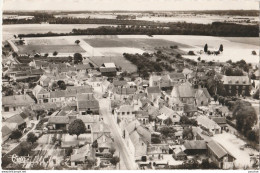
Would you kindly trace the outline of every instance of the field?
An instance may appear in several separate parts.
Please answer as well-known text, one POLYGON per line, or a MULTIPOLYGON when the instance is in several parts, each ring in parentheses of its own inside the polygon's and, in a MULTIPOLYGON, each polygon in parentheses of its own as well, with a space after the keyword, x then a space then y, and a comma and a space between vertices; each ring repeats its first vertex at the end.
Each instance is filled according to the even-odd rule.
POLYGON ((17 46, 19 51, 18 52, 22 54, 26 54, 43 53, 54 53, 52 52, 57 51, 59 53, 82 53, 86 51, 79 46, 77 45, 43 45, 22 45, 24 46, 18 45, 20 46, 17 46))
POLYGON ((147 37, 148 38, 104 38, 88 39, 84 39, 87 43, 94 47, 123 47, 138 48, 146 50, 154 50, 155 47, 167 47, 176 45, 179 47, 186 48, 190 47, 188 46, 183 44, 177 43, 179 42, 170 41, 162 39, 155 39, 147 37))

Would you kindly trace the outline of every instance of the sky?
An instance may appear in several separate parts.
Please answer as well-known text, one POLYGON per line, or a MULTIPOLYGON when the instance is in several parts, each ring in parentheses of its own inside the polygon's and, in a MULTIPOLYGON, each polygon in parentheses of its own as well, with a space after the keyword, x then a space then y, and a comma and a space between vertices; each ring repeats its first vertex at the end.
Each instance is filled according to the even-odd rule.
POLYGON ((248 9, 259 10, 259 0, 3 0, 3 10, 71 10, 75 11, 86 10, 102 10, 106 11, 115 10, 143 11, 152 10, 163 10, 167 11, 186 10, 250 10, 248 9))

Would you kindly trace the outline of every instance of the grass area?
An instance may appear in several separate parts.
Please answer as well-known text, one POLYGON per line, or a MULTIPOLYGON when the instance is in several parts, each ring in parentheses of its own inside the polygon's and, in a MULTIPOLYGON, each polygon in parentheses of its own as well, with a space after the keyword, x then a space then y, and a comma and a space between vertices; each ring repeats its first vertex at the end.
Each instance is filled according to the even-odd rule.
POLYGON ((84 41, 85 41, 93 47, 129 47, 138 48, 146 50, 152 50, 156 47, 168 47, 176 45, 179 47, 186 48, 190 47, 189 46, 177 42, 165 40, 163 39, 156 39, 148 38, 150 39, 142 38, 97 38, 95 39, 84 39, 84 41))
POLYGON ((26 39, 27 44, 30 45, 66 45, 70 43, 65 39, 26 39))
POLYGON ((57 51, 59 53, 82 53, 86 51, 83 49, 78 45, 18 45, 17 47, 19 51, 20 54, 26 54, 43 53, 51 53, 51 54, 55 51, 57 51))
POLYGON ((113 62, 118 66, 122 67, 122 69, 127 71, 131 73, 131 72, 135 72, 137 69, 137 67, 133 64, 127 60, 121 55, 121 56, 102 57, 90 57, 89 59, 99 66, 103 64, 103 63, 112 62, 113 62))

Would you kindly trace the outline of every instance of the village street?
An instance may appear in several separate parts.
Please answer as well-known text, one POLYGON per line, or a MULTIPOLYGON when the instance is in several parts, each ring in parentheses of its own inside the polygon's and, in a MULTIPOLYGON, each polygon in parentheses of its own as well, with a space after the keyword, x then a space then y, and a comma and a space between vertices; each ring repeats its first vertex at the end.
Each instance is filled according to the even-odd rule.
POLYGON ((101 111, 100 109, 101 116, 102 114, 104 118, 104 122, 109 125, 113 139, 114 137, 115 147, 118 151, 116 153, 120 152, 120 169, 127 169, 132 170, 136 169, 136 165, 134 161, 130 159, 129 149, 127 149, 120 134, 119 134, 118 130, 116 126, 117 126, 115 122, 109 109, 110 104, 110 100, 108 99, 101 99, 99 100, 101 111))

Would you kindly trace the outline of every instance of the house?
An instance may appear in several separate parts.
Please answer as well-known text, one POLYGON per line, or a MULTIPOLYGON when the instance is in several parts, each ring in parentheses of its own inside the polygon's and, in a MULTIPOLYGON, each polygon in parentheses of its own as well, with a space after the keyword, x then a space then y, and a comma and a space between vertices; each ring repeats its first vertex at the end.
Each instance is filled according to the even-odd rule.
POLYGON ((25 121, 21 115, 19 114, 15 114, 17 115, 14 115, 6 119, 5 120, 3 123, 7 124, 8 128, 10 124, 11 126, 14 125, 14 127, 18 127, 14 129, 11 130, 13 130, 17 129, 22 130, 27 127, 27 125, 25 121))
POLYGON ((110 150, 113 146, 114 139, 112 138, 109 126, 103 122, 100 122, 93 124, 92 133, 91 131, 92 137, 92 142, 97 141, 98 145, 98 148, 96 150, 96 155, 102 156, 107 153, 109 153, 110 150))
POLYGON ((221 133, 224 129, 226 132, 228 129, 228 125, 226 121, 226 118, 224 117, 212 117, 212 120, 218 124, 221 128, 221 133))
POLYGON ((87 100, 83 101, 77 101, 77 106, 78 112, 81 114, 79 115, 95 114, 99 114, 99 102, 96 100, 87 100))
POLYGON ((67 130, 70 122, 70 120, 68 116, 51 116, 48 121, 48 127, 52 127, 49 129, 54 130, 67 130))
POLYGON ((158 101, 161 96, 161 91, 159 87, 147 87, 146 92, 149 100, 155 104, 155 106, 159 107, 159 105, 158 101))
POLYGON ((184 68, 182 72, 184 75, 187 80, 188 78, 188 76, 193 73, 193 71, 187 68, 184 68))
POLYGON ((208 142, 207 145, 208 150, 208 154, 211 160, 221 169, 233 169, 234 167, 234 162, 236 159, 235 157, 222 146, 218 143, 212 140, 213 141, 208 142))
POLYGON ((172 155, 175 160, 186 160, 187 158, 187 154, 183 151, 185 151, 185 147, 182 145, 177 145, 175 146, 174 146, 173 150, 173 154, 172 155))
POLYGON ((87 132, 92 133, 93 126, 97 123, 101 122, 100 121, 100 116, 98 115, 89 115, 87 116, 83 115, 79 115, 75 118, 80 119, 81 119, 85 125, 86 127, 87 132))
POLYGON ((175 83, 173 84, 178 83, 182 83, 186 82, 186 78, 184 74, 182 73, 173 72, 169 74, 169 76, 171 80, 171 82, 175 83))
POLYGON ((95 159, 95 155, 93 154, 93 150, 91 146, 91 144, 87 144, 82 147, 78 149, 74 149, 74 154, 72 154, 70 158, 71 163, 71 167, 72 165, 73 167, 79 165, 77 164, 82 164, 87 163, 85 162, 89 160, 94 161, 95 159))
POLYGON ((208 88, 200 88, 194 91, 196 91, 195 93, 195 97, 196 105, 199 106, 207 106, 209 105, 211 101, 211 97, 207 89, 208 88))
POLYGON ((44 87, 49 87, 52 79, 50 79, 52 78, 46 75, 42 75, 38 81, 40 83, 38 84, 44 87))
POLYGON ((99 69, 100 71, 102 76, 112 77, 116 76, 117 72, 117 71, 116 67, 114 63, 104 63, 99 69))
POLYGON ((37 100, 37 103, 48 103, 49 101, 50 96, 50 92, 49 92, 41 86, 40 85, 36 85, 32 91, 33 94, 37 100))
POLYGON ((206 116, 200 115, 202 116, 198 116, 196 120, 197 120, 198 124, 202 129, 214 134, 219 134, 221 131, 221 127, 214 121, 210 119, 206 116))
POLYGON ((192 116, 196 115, 197 111, 197 107, 193 104, 184 104, 183 114, 184 113, 186 115, 191 117, 192 116))
POLYGON ((148 147, 151 142, 151 134, 149 130, 142 126, 138 120, 133 120, 135 121, 130 122, 125 128, 123 136, 124 136, 126 143, 127 147, 128 147, 132 157, 136 160, 140 160, 142 156, 146 156, 148 147))
POLYGON ((251 79, 247 76, 226 76, 224 75, 222 79, 223 83, 224 86, 228 96, 250 96, 251 84, 251 79))
POLYGON ((3 96, 2 99, 2 111, 5 112, 14 112, 20 110, 21 110, 25 107, 30 106, 34 104, 35 104, 35 102, 29 95, 25 94, 26 95, 19 95, 7 96, 3 96))
POLYGON ((186 140, 183 145, 184 145, 185 149, 184 152, 188 155, 195 155, 206 154, 207 152, 207 148, 206 141, 202 140, 186 140))
POLYGON ((180 85, 177 85, 173 87, 171 94, 172 99, 174 100, 178 99, 179 100, 183 103, 190 104, 194 104, 195 102, 195 92, 190 83, 187 82, 180 85))
POLYGON ((145 125, 149 123, 149 116, 148 112, 142 110, 140 111, 135 111, 135 116, 137 120, 139 120, 140 123, 144 125, 145 125))
POLYGON ((169 108, 165 106, 164 106, 159 110, 159 114, 161 115, 157 116, 158 119, 161 119, 162 124, 164 124, 164 119, 165 121, 168 117, 169 118, 171 119, 173 124, 175 124, 179 123, 180 119, 180 117, 176 112, 169 108))
POLYGON ((150 75, 149 80, 149 86, 152 87, 160 87, 160 84, 161 76, 154 75, 150 75))
POLYGON ((116 108, 115 107, 114 112, 115 117, 120 118, 121 120, 128 119, 126 120, 131 120, 131 121, 135 119, 135 112, 133 106, 129 105, 122 105, 118 108, 116 108))

